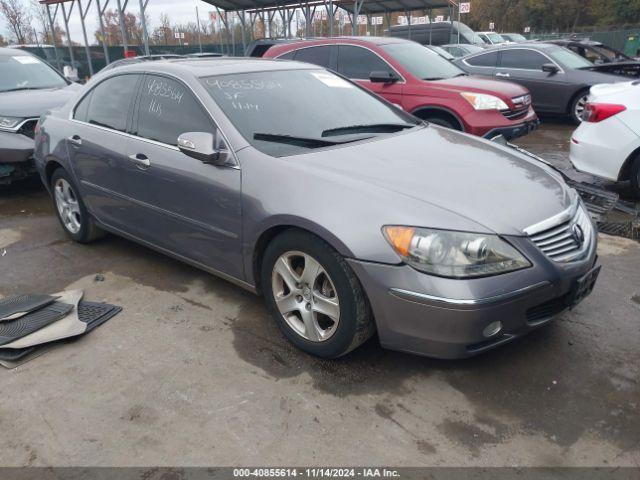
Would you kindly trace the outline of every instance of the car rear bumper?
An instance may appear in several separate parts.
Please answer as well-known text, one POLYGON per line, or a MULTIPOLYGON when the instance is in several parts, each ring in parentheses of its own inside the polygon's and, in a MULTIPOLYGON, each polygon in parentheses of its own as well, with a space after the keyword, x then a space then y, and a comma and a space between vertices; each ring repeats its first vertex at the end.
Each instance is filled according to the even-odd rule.
MULTIPOLYGON (((363 285, 371 303, 381 344, 386 348, 439 358, 449 359, 470 357, 509 342, 547 324, 555 317, 570 307, 569 301, 577 281, 593 268, 596 262, 596 241, 594 236, 587 256, 581 261, 566 265, 554 263, 533 247, 527 254, 533 264, 531 268, 494 277, 469 280, 455 280, 435 277, 421 273, 406 265, 386 265, 350 260, 350 264, 363 285), (484 331, 495 321, 501 322, 502 328, 497 334, 487 336, 484 331)), ((528 240, 520 239, 518 247, 522 247, 528 240)))
POLYGON ((626 160, 633 151, 640 146, 640 137, 636 134, 617 118, 610 118, 598 123, 582 123, 573 134, 570 143, 570 161, 577 170, 614 181, 619 180, 621 170, 626 160))

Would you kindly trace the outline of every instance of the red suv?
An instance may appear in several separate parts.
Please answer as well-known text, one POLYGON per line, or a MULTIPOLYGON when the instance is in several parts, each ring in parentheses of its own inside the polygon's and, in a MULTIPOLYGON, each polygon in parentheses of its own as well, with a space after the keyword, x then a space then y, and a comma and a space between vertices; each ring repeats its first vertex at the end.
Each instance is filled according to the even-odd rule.
POLYGON ((263 57, 295 60, 315 64, 337 72, 363 86, 418 117, 430 122, 476 135, 491 138, 501 134, 508 139, 520 137, 537 128, 540 123, 531 105, 531 96, 526 88, 516 84, 468 75, 456 66, 429 48, 408 40, 385 37, 340 37, 276 44, 267 50, 263 57))

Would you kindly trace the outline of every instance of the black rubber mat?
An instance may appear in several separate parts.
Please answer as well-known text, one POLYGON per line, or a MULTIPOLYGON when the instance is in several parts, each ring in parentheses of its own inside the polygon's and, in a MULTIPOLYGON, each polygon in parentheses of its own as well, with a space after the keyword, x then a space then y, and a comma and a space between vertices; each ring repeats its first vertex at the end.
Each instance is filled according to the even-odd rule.
POLYGON ((44 327, 66 316, 74 307, 75 305, 58 302, 54 302, 42 308, 14 320, 0 322, 0 346, 9 343, 44 327))
POLYGON ((33 294, 24 294, 8 297, 0 300, 0 322, 4 321, 8 321, 7 318, 20 313, 28 313, 39 309, 54 302, 57 297, 47 295, 33 294))
MULTIPOLYGON (((101 325, 122 311, 122 307, 117 306, 104 303, 90 302, 81 301, 78 306, 78 314, 79 318, 82 322, 87 323, 87 327, 85 331, 81 336, 85 335, 97 327, 101 325)), ((40 348, 40 345, 19 349, 0 349, 0 360, 9 361, 16 361, 40 348)), ((70 340, 78 337, 72 337, 68 339, 59 340, 51 343, 58 343, 70 340)))

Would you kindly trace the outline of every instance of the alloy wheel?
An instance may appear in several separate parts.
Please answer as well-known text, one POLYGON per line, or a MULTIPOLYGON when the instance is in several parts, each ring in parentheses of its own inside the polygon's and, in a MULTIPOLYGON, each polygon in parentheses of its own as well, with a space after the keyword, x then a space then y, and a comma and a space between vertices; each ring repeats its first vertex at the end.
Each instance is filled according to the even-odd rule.
POLYGON ((297 251, 288 251, 280 256, 274 265, 272 272, 272 289, 276 305, 283 318, 289 327, 306 340, 314 342, 322 342, 328 340, 335 332, 340 320, 340 304, 335 284, 323 266, 313 257, 305 253, 297 251))
POLYGON ((77 234, 81 228, 82 218, 79 204, 76 195, 68 181, 63 178, 58 178, 55 183, 54 188, 54 196, 57 209, 63 224, 68 231, 73 234, 77 234))
POLYGON ((582 122, 582 113, 584 112, 586 104, 588 99, 588 95, 586 95, 582 97, 576 102, 574 114, 578 121, 582 122))

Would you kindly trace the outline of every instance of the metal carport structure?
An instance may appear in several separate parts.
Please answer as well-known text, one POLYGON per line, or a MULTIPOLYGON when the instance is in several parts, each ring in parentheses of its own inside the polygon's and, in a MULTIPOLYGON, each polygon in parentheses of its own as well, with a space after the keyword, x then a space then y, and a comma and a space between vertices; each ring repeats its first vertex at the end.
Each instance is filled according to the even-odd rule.
MULTIPOLYGON (((306 36, 309 34, 311 21, 313 14, 318 7, 324 7, 327 12, 327 17, 329 24, 329 35, 333 36, 333 26, 334 16, 338 8, 344 9, 350 16, 352 27, 352 34, 356 34, 358 14, 383 14, 390 18, 391 13, 419 10, 429 11, 440 8, 449 8, 451 19, 457 9, 459 16, 459 2, 452 0, 314 0, 305 2, 297 0, 202 0, 206 3, 213 5, 218 11, 233 12, 238 12, 244 35, 245 17, 245 12, 249 13, 252 19, 251 24, 255 23, 255 18, 259 15, 264 24, 264 13, 268 14, 269 24, 275 13, 279 13, 284 23, 288 25, 285 31, 290 31, 290 25, 293 14, 286 13, 290 10, 302 9, 306 22, 306 36)), ((411 20, 409 15, 409 25, 411 20)))

